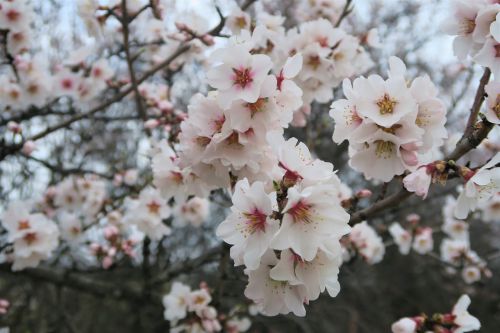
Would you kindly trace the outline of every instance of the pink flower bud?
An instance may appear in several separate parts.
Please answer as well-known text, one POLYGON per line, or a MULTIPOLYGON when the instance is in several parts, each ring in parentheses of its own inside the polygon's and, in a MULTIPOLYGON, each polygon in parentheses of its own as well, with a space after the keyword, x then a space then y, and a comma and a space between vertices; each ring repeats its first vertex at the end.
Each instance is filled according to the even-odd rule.
POLYGON ((108 225, 104 230, 104 237, 108 240, 109 240, 119 234, 119 231, 117 227, 113 225, 108 225))
POLYGON ((116 255, 117 251, 118 250, 114 247, 110 247, 112 248, 108 249, 107 253, 109 257, 114 257, 116 255))
POLYGON ((14 134, 18 134, 22 132, 22 130, 21 126, 17 123, 13 121, 9 121, 7 124, 7 126, 8 130, 14 133, 14 134))
POLYGON ((181 22, 175 22, 175 25, 177 29, 182 31, 183 30, 188 30, 188 26, 185 24, 181 22))
POLYGON ((36 144, 33 141, 29 140, 25 142, 22 148, 22 153, 29 156, 36 148, 36 144))
POLYGON ((91 243, 89 247, 91 251, 95 254, 97 254, 98 253, 100 249, 100 245, 96 243, 91 243))
POLYGON ((120 186, 122 184, 123 180, 123 176, 120 174, 115 174, 113 182, 114 187, 115 186, 120 186))
POLYGON ((172 111, 173 111, 174 107, 172 103, 168 101, 164 100, 157 102, 157 107, 164 113, 168 113, 172 111))
POLYGON ((102 263, 102 267, 105 269, 107 269, 111 267, 113 263, 113 258, 112 258, 108 256, 106 256, 105 258, 104 256, 102 263))
POLYGON ((414 213, 407 215, 406 220, 411 223, 418 223, 420 220, 420 216, 418 214, 414 213))
POLYGON ((4 299, 0 299, 0 307, 4 308, 8 308, 10 306, 10 302, 9 301, 4 299))
POLYGON ((149 119, 144 123, 144 127, 147 129, 153 129, 157 127, 160 123, 157 119, 149 119))
POLYGON ((403 149, 401 149, 401 156, 405 164, 409 166, 414 166, 418 165, 418 157, 416 152, 403 149))
POLYGON ((203 35, 201 39, 202 39, 203 42, 209 46, 215 45, 214 44, 214 40, 213 36, 206 34, 204 35, 203 35))
POLYGON ((370 190, 366 189, 361 189, 356 193, 356 197, 361 198, 367 198, 372 196, 372 192, 370 190))

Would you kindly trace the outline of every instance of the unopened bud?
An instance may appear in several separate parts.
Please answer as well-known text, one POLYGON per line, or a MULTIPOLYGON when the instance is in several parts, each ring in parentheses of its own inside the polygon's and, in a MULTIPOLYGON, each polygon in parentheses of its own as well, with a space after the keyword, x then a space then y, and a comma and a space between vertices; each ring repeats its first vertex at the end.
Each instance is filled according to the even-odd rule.
POLYGON ((417 223, 420 221, 420 216, 418 214, 414 213, 412 214, 407 215, 406 219, 408 222, 416 224, 417 223))
POLYGON ((366 189, 361 189, 356 193, 356 197, 359 198, 367 198, 372 196, 372 192, 370 190, 366 189))
POLYGON ((180 22, 175 22, 175 25, 177 29, 181 31, 184 30, 188 30, 188 26, 184 23, 180 22))
POLYGON ((29 156, 36 148, 36 144, 31 140, 29 140, 25 142, 22 148, 22 153, 29 156))
POLYGON ((147 129, 153 129, 157 127, 160 123, 157 119, 149 119, 144 123, 144 127, 147 129))
POLYGON ((215 45, 214 44, 214 38, 210 35, 206 34, 201 37, 201 38, 204 43, 209 46, 215 45))
POLYGON ((467 182, 468 180, 474 176, 475 172, 467 167, 461 166, 458 170, 459 175, 467 182))
POLYGON ((14 133, 14 134, 18 134, 22 132, 22 128, 21 127, 18 123, 13 121, 9 121, 7 124, 7 126, 8 130, 14 133))

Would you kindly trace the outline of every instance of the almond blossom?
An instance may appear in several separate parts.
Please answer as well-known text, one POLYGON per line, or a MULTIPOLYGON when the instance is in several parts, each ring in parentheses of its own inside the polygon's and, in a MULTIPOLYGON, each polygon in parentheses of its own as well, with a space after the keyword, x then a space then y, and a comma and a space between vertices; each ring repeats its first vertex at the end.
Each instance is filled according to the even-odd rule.
POLYGON ((350 241, 354 244, 355 248, 366 262, 371 265, 378 263, 383 259, 385 252, 385 247, 381 238, 372 227, 368 225, 366 221, 361 222, 363 223, 359 223, 354 226, 349 236, 350 241))
POLYGON ((189 199, 184 203, 178 204, 174 207, 173 215, 174 213, 173 225, 178 227, 181 226, 185 226, 190 224, 196 227, 200 227, 208 217, 210 208, 210 204, 208 200, 204 198, 197 197, 193 197, 189 199))
POLYGON ((273 252, 269 252, 261 262, 257 270, 248 270, 247 274, 249 278, 249 283, 245 290, 245 296, 251 299, 255 302, 260 305, 262 314, 270 316, 292 312, 298 316, 305 316, 306 312, 303 303, 307 301, 306 295, 307 291, 305 285, 292 285, 285 281, 278 281, 273 279, 270 275, 270 270, 272 266, 277 264, 277 259, 273 252))
MULTIPOLYGON (((394 175, 401 175, 407 168, 411 170, 420 164, 423 154, 434 148, 439 147, 447 136, 444 126, 445 120, 445 109, 442 102, 438 99, 436 89, 427 77, 416 77, 409 86, 406 80, 406 68, 403 62, 395 57, 390 57, 389 79, 385 80, 375 74, 367 78, 361 77, 354 80, 352 86, 346 79, 343 86, 346 99, 335 101, 331 104, 330 116, 336 121, 333 139, 337 144, 348 139, 349 147, 350 165, 355 169, 364 173, 365 177, 385 181, 391 180, 394 175)), ((411 189, 425 195, 428 179, 421 170, 406 180, 411 189)))
POLYGON ((28 267, 36 267, 41 261, 49 258, 59 243, 59 231, 55 223, 42 214, 38 213, 31 214, 31 203, 19 201, 11 203, 2 216, 2 225, 7 229, 9 242, 13 243, 13 249, 14 255, 12 269, 14 271, 21 270, 28 267))
POLYGON ((468 295, 462 295, 454 306, 452 312, 454 319, 454 323, 457 327, 453 332, 459 333, 463 333, 478 330, 482 327, 478 319, 470 314, 467 310, 471 302, 471 301, 468 295))
POLYGON ((404 255, 408 254, 410 252, 412 241, 412 236, 407 230, 403 229, 399 223, 395 222, 390 225, 389 230, 390 233, 399 249, 400 253, 404 255))
POLYGON ((331 198, 335 196, 335 189, 328 185, 319 185, 303 188, 296 186, 288 189, 288 200, 286 205, 283 209, 284 216, 281 226, 271 243, 272 249, 282 250, 290 248, 298 255, 310 262, 316 256, 318 251, 329 238, 339 238, 348 233, 350 229, 347 224, 349 216, 340 205, 332 203, 331 198))
POLYGON ((391 327, 392 333, 415 333, 417 328, 417 323, 413 320, 410 318, 403 318, 397 321, 398 322, 393 323, 391 327))
POLYGON ((420 254, 425 254, 431 251, 432 251, 434 243, 433 242, 432 232, 432 228, 426 227, 422 228, 418 228, 416 232, 416 234, 414 238, 412 247, 414 251, 420 254))
POLYGON ((163 220, 167 218, 171 215, 171 210, 167 203, 161 196, 159 191, 149 186, 140 192, 138 199, 128 199, 125 205, 127 209, 127 213, 124 217, 124 222, 132 225, 136 225, 140 231, 141 231, 151 238, 157 240, 171 233, 170 228, 164 224, 163 220))
POLYGON ((490 122, 494 124, 500 124, 500 82, 492 81, 485 86, 485 90, 488 95, 486 106, 487 104, 487 109, 485 113, 486 119, 490 122))
POLYGON ((223 62, 207 73, 208 83, 213 87, 219 90, 218 101, 223 108, 229 107, 232 101, 240 98, 249 103, 253 103, 257 101, 262 84, 266 78, 272 66, 271 59, 263 54, 251 55, 246 47, 242 45, 233 45, 228 48, 215 51, 212 57, 214 63, 218 61, 223 62))
POLYGON ((267 194, 265 190, 263 182, 254 182, 251 186, 246 178, 237 183, 235 189, 232 199, 233 203, 231 214, 217 227, 217 236, 221 238, 226 242, 233 245, 231 249, 231 256, 236 262, 241 261, 244 265, 250 269, 255 269, 259 267, 260 259, 268 249, 272 239, 275 235, 279 227, 279 222, 272 217, 273 210, 276 206, 276 193, 267 194))
POLYGON ((176 320, 185 318, 187 313, 188 298, 192 290, 187 286, 177 281, 173 283, 170 293, 164 296, 162 301, 165 308, 164 317, 168 320, 176 320))
POLYGON ((271 278, 278 281, 287 281, 292 285, 304 285, 307 290, 307 298, 310 300, 316 300, 322 292, 326 289, 331 297, 335 297, 340 292, 340 287, 337 276, 339 272, 339 268, 342 262, 340 246, 337 242, 332 242, 327 245, 334 248, 324 251, 319 250, 316 256, 312 261, 306 261, 296 254, 291 250, 285 250, 281 252, 281 256, 278 264, 271 269, 270 274, 271 278))
POLYGON ((457 199, 457 205, 455 209, 455 217, 461 219, 465 219, 470 211, 472 211, 476 209, 478 205, 483 203, 490 199, 494 194, 500 190, 500 167, 495 167, 500 161, 500 153, 497 153, 491 160, 478 170, 474 174, 465 184, 464 188, 457 199))

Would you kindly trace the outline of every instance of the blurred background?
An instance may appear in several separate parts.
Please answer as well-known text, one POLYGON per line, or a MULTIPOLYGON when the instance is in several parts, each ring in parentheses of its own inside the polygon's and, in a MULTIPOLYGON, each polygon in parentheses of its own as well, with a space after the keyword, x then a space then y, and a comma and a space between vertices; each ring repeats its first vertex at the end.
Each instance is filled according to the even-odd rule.
MULTIPOLYGON (((404 316, 449 311, 462 293, 470 294, 472 300, 471 313, 479 318, 482 324, 481 332, 495 333, 500 331, 500 257, 493 255, 500 250, 500 221, 485 223, 475 216, 470 221, 472 248, 483 258, 491 257, 487 264, 494 277, 469 286, 437 258, 413 253, 402 257, 395 246, 388 246, 384 260, 377 265, 369 265, 357 257, 342 266, 340 275, 341 293, 335 298, 324 295, 307 307, 307 317, 282 316, 272 317, 254 316, 251 332, 325 332, 358 333, 390 332, 390 324, 404 316)), ((141 265, 128 260, 105 272, 91 265, 76 265, 64 246, 54 259, 39 270, 27 270, 15 275, 0 264, 0 297, 12 302, 8 314, 0 317, 0 327, 7 326, 14 332, 168 332, 168 327, 158 295, 147 301, 133 293, 122 292, 123 286, 135 291, 141 284, 141 265), (87 290, 85 281, 90 280, 120 286, 112 297, 105 291, 87 290), (71 278, 54 272, 70 272, 71 278)), ((449 13, 447 1, 354 0, 354 10, 341 25, 349 33, 359 36, 377 27, 383 47, 368 50, 375 64, 368 73, 386 74, 388 56, 396 55, 405 61, 411 75, 428 74, 436 85, 448 108, 449 145, 444 149, 452 149, 464 127, 482 69, 470 62, 461 64, 452 54, 452 38, 440 32, 440 24, 449 13)), ((10 156, 0 163, 0 201, 4 204, 16 199, 41 197, 46 187, 60 181, 74 169, 94 171, 111 178, 116 171, 137 168, 144 180, 151 175, 147 150, 147 140, 140 119, 135 119, 134 102, 130 97, 96 116, 73 124, 71 128, 45 138, 38 142, 37 158, 51 162, 49 166, 20 155, 10 156)), ((222 192, 212 195, 211 218, 200 228, 186 227, 154 245, 151 275, 159 278, 156 288, 167 293, 174 278, 195 287, 203 280, 216 289, 215 304, 226 309, 245 303, 243 292, 247 280, 241 270, 235 267, 215 237, 214 230, 227 214, 229 200, 222 192), (211 257, 192 260, 208 252, 217 254, 211 257), (161 274, 170 269, 171 275, 161 274)), ((49 54, 52 62, 63 61, 77 48, 93 45, 92 38, 85 34, 83 23, 76 14, 76 0, 32 0, 37 14, 35 40, 40 50, 49 54)), ((347 166, 347 144, 338 146, 331 141, 333 122, 328 115, 329 105, 315 103, 305 128, 289 128, 286 135, 298 137, 320 158, 333 163, 343 181, 355 190, 366 187, 373 190, 375 197, 380 191, 379 184, 367 184, 363 177, 347 166)), ((418 213, 423 224, 439 229, 443 221, 441 210, 448 194, 456 195, 455 182, 442 187, 434 186, 426 201, 414 198, 370 221, 389 244, 388 225, 394 221, 405 221, 407 214, 418 213)), ((185 111, 193 92, 207 92, 202 64, 193 60, 165 79, 171 87, 171 98, 176 108, 185 111)), ((177 20, 196 12, 209 27, 217 25, 218 17, 212 0, 170 0, 165 21, 172 25, 177 20)), ((54 114, 31 118, 26 131, 31 134, 61 119, 60 113, 75 114, 77 108, 65 99, 51 105, 54 114)), ((295 27, 299 0, 274 1, 261 1, 267 11, 286 17, 286 27, 295 27)), ((498 151, 499 135, 497 127, 490 135, 489 143, 480 149, 498 151)), ((230 1, 217 1, 224 13, 228 11, 230 1)), ((480 164, 482 150, 468 158, 480 164)), ((440 235, 435 235, 435 252, 439 254, 440 235)), ((0 131, 5 131, 7 117, 2 114, 0 131)), ((341 86, 334 91, 336 98, 342 98, 341 86)), ((109 49, 100 52, 112 52, 114 43, 111 39, 109 49)), ((388 187, 388 193, 397 189, 388 187)))

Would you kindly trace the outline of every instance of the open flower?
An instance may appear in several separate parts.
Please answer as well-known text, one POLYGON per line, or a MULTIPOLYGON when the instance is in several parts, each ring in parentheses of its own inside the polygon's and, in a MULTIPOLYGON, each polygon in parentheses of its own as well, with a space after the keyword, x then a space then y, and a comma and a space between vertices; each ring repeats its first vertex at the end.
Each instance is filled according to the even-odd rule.
POLYGON ((331 297, 335 297, 339 293, 340 289, 338 278, 339 268, 342 262, 340 244, 337 242, 330 242, 328 250, 324 251, 320 250, 312 261, 306 261, 291 250, 285 250, 281 252, 280 260, 276 266, 271 269, 270 274, 272 279, 280 281, 287 281, 292 285, 304 285, 307 290, 307 298, 310 300, 316 300, 322 292, 326 289, 331 297))
POLYGON ((171 289, 170 293, 164 296, 162 301, 165 308, 164 315, 165 319, 171 321, 185 318, 187 313, 188 301, 191 290, 189 287, 179 282, 174 282, 171 289))
POLYGON ((213 87, 219 90, 218 101, 223 108, 229 107, 232 102, 237 99, 243 99, 245 102, 252 103, 256 102, 259 96, 262 84, 266 78, 272 66, 271 60, 268 56, 260 54, 254 55, 250 54, 248 48, 243 45, 232 45, 226 48, 220 49, 214 52, 213 57, 214 62, 222 62, 207 73, 208 83, 213 87))
POLYGON ((494 124, 500 124, 500 82, 496 81, 492 81, 485 86, 485 90, 488 95, 487 102, 487 109, 485 115, 488 121, 494 124))
POLYGON ((277 260, 273 252, 268 252, 258 268, 255 270, 246 270, 249 280, 249 282, 245 290, 245 296, 251 299, 260 306, 262 314, 270 316, 292 312, 298 316, 305 316, 306 312, 303 303, 308 301, 306 294, 306 287, 303 285, 292 285, 286 281, 282 281, 274 280, 270 275, 271 267, 277 264, 277 260))
POLYGON ((167 218, 171 215, 171 210, 166 201, 157 189, 151 187, 147 187, 141 191, 138 199, 128 199, 126 203, 127 213, 124 217, 124 222, 130 224, 136 225, 140 231, 141 231, 151 238, 157 240, 161 239, 162 237, 171 233, 171 229, 163 223, 163 220, 167 218))
POLYGON ((256 269, 260 263, 260 259, 268 249, 271 241, 279 227, 279 222, 271 217, 273 210, 276 205, 276 193, 267 194, 264 188, 264 183, 256 181, 250 186, 246 178, 237 183, 235 189, 232 199, 233 203, 231 214, 218 227, 216 232, 218 237, 222 238, 226 242, 233 245, 231 249, 231 256, 237 263, 239 258, 246 267, 250 269, 256 269))
POLYGON ((478 319, 470 314, 467 310, 468 306, 470 305, 471 301, 468 295, 462 295, 454 306, 452 313, 455 317, 454 318, 454 324, 458 327, 452 332, 457 333, 463 333, 478 330, 482 327, 478 319))
POLYGON ((500 153, 497 153, 491 160, 477 171, 466 183, 457 200, 457 204, 455 208, 455 217, 459 219, 465 219, 470 211, 475 210, 479 204, 481 204, 487 201, 496 193, 500 191, 500 167, 495 167, 500 161, 500 153))
POLYGON ((417 323, 413 320, 410 318, 403 318, 397 321, 398 322, 393 323, 391 327, 392 333, 412 333, 416 332, 417 327, 417 323))
POLYGON ((350 227, 348 226, 349 216, 341 206, 339 202, 334 200, 337 196, 337 192, 333 186, 329 185, 317 185, 304 188, 297 186, 292 187, 288 189, 287 203, 283 210, 283 219, 281 227, 271 243, 271 248, 278 250, 292 249, 295 253, 307 261, 312 261, 317 254, 318 251, 328 239, 334 238, 338 239, 350 231, 350 227))
POLYGON ((411 247, 412 237, 410 233, 406 230, 402 228, 400 224, 396 222, 393 222, 389 228, 389 232, 393 238, 398 247, 401 254, 405 255, 409 253, 411 247))

